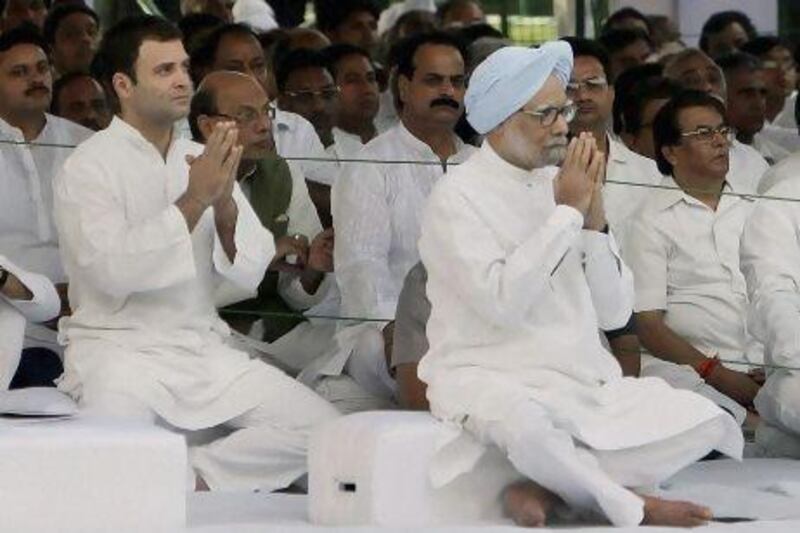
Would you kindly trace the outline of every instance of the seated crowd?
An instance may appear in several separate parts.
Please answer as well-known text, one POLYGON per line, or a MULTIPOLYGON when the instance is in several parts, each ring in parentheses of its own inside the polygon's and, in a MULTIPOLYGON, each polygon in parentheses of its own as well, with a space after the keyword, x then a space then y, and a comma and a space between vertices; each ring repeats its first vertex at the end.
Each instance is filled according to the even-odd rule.
POLYGON ((800 176, 796 65, 789 42, 759 34, 744 13, 719 12, 706 21, 698 48, 685 47, 669 20, 625 8, 609 17, 595 39, 568 37, 534 47, 515 46, 488 22, 479 0, 397 2, 383 12, 372 0, 315 0, 312 26, 286 2, 183 0, 176 20, 136 13, 137 6, 95 12, 84 0, 6 0, 0 3, 0 314, 0 387, 56 386, 87 412, 152 421, 189 436, 194 490, 273 490, 303 484, 309 435, 317 426, 342 414, 381 409, 425 410, 504 452, 524 479, 504 492, 507 513, 520 525, 543 525, 556 504, 597 512, 614 524, 698 525, 712 518, 707 509, 687 502, 669 502, 637 491, 715 452, 739 459, 747 435, 761 455, 800 458, 800 340, 800 176))

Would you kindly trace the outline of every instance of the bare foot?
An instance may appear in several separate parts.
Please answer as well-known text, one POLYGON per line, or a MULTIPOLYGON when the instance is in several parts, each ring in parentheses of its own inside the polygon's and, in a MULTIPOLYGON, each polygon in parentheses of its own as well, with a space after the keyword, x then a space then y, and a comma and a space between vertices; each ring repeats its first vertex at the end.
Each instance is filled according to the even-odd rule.
POLYGON ((503 493, 503 501, 505 514, 511 518, 516 525, 524 527, 545 527, 547 514, 558 501, 557 497, 545 489, 529 480, 523 480, 512 484, 506 487, 503 493))
POLYGON ((692 527, 704 525, 713 518, 713 514, 709 508, 684 501, 673 501, 647 496, 642 496, 645 503, 643 525, 654 525, 678 527, 692 527))

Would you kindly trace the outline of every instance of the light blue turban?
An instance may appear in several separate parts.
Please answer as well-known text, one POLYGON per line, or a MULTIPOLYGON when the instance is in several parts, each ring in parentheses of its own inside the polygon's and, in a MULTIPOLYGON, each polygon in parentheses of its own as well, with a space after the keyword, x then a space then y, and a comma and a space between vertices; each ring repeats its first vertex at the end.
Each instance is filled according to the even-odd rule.
POLYGON ((551 41, 535 49, 520 47, 504 47, 491 54, 473 71, 465 97, 466 116, 468 121, 479 134, 486 134, 520 109, 540 90, 550 75, 555 76, 567 85, 573 65, 573 56, 570 45, 563 41, 551 41))

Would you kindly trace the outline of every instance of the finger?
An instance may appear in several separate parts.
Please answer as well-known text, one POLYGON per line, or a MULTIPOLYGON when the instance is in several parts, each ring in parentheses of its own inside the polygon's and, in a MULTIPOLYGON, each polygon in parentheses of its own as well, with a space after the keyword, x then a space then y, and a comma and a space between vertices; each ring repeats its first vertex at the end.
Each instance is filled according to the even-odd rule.
POLYGON ((226 176, 227 180, 235 180, 241 160, 243 151, 243 147, 239 145, 232 148, 229 155, 222 163, 221 169, 224 176, 226 176))
POLYGON ((207 140, 205 144, 204 155, 210 157, 217 152, 224 130, 224 123, 218 122, 213 129, 207 140))
POLYGON ((578 147, 578 137, 573 137, 569 142, 567 148, 564 162, 562 168, 566 167, 568 168, 574 165, 576 160, 576 156, 578 147))
POLYGON ((596 150, 589 168, 589 174, 594 183, 596 189, 601 189, 603 184, 603 175, 605 168, 605 154, 596 150))
POLYGON ((185 157, 186 163, 190 166, 198 159, 200 159, 198 157, 191 155, 186 155, 185 157))
POLYGON ((220 122, 215 129, 214 133, 218 134, 214 137, 214 141, 207 144, 208 150, 208 156, 215 161, 221 162, 227 154, 228 149, 223 148, 229 133, 229 131, 235 126, 230 122, 220 122))
POLYGON ((582 133, 581 143, 578 160, 578 163, 581 169, 587 169, 596 150, 596 146, 593 143, 593 139, 582 133))
POLYGON ((238 134, 238 130, 235 128, 229 128, 226 132, 220 144, 220 165, 224 166, 231 157, 233 157, 234 148, 236 145, 236 141, 238 134))

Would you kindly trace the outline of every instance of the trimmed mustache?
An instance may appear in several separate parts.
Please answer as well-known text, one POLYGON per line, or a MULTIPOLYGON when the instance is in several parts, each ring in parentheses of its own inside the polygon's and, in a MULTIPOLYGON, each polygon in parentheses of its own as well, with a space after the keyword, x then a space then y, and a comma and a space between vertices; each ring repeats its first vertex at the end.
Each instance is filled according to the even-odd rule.
POLYGON ((452 108, 456 110, 460 110, 460 104, 451 98, 442 97, 433 100, 430 104, 431 108, 439 106, 447 106, 452 108))
POLYGON ((27 96, 31 96, 34 92, 39 91, 44 91, 48 93, 49 94, 50 93, 50 89, 44 85, 38 84, 40 85, 34 85, 30 87, 26 90, 24 94, 27 96))

